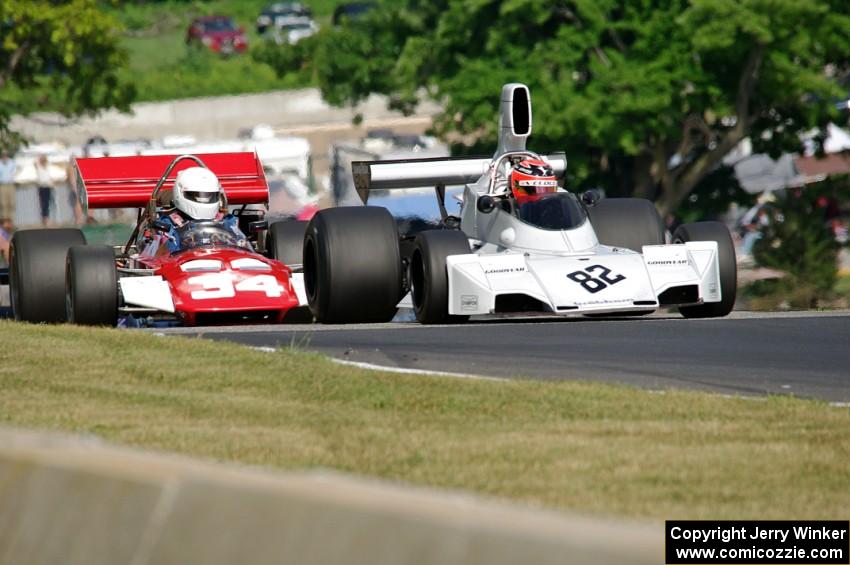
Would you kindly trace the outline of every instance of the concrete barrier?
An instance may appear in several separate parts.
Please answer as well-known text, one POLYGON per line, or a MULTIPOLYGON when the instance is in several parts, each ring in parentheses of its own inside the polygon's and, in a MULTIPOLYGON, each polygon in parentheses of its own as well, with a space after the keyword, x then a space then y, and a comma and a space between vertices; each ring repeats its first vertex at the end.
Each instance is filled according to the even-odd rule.
POLYGON ((587 563, 662 564, 662 527, 621 523, 513 506, 466 495, 390 485, 328 472, 284 473, 201 462, 178 456, 154 454, 107 445, 96 440, 0 429, 0 564, 187 564, 271 563, 375 565, 385 564, 582 564, 587 563))
MULTIPOLYGON (((324 102, 318 89, 310 88, 253 94, 196 98, 159 102, 147 102, 132 104, 130 113, 123 113, 113 110, 105 111, 92 118, 84 117, 69 119, 53 113, 34 113, 28 116, 13 116, 10 128, 36 141, 60 141, 67 144, 80 144, 90 137, 100 135, 111 141, 122 139, 143 138, 157 139, 167 134, 189 134, 201 139, 233 139, 240 129, 263 123, 282 128, 342 122, 350 123, 357 114, 368 120, 402 117, 401 113, 387 109, 387 97, 373 95, 355 107, 335 108, 324 102)), ((418 107, 419 116, 429 116, 437 113, 440 107, 427 100, 418 107)))

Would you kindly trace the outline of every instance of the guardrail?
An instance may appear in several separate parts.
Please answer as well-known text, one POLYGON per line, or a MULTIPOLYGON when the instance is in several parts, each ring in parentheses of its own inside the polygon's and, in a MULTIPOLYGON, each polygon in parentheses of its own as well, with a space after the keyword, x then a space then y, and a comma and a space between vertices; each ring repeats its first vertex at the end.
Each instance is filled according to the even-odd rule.
POLYGON ((373 565, 418 563, 451 564, 656 564, 662 562, 662 527, 597 520, 487 501, 473 496, 402 487, 327 472, 283 473, 211 463, 111 446, 94 439, 0 429, 0 563, 55 564, 177 564, 272 563, 373 565))

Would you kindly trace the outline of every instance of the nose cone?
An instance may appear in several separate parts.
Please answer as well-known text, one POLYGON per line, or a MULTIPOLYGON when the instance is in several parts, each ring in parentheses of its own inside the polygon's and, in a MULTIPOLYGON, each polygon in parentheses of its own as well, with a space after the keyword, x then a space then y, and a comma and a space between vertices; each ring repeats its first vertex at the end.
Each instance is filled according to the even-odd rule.
POLYGON ((171 287, 175 308, 179 312, 197 312, 284 311, 300 304, 290 281, 290 270, 281 264, 238 249, 201 249, 183 255, 176 261, 163 268, 163 276, 171 287))

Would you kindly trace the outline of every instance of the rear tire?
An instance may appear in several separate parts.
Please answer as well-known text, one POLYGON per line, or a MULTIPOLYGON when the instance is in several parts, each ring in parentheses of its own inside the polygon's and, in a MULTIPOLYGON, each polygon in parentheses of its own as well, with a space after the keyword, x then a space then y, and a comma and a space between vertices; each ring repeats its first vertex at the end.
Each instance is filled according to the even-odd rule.
POLYGON ((470 254, 469 240, 463 232, 452 230, 430 230, 421 232, 416 236, 410 263, 410 277, 411 295, 417 320, 423 324, 462 323, 468 320, 469 316, 449 315, 449 288, 446 258, 451 255, 470 254))
POLYGON ((34 323, 60 323, 66 320, 65 288, 66 257, 70 246, 86 244, 85 237, 80 229, 36 229, 18 231, 13 235, 10 248, 10 290, 13 313, 16 320, 34 323))
POLYGON ((65 297, 67 321, 72 324, 102 326, 116 326, 118 311, 118 296, 117 273, 113 249, 108 246, 73 246, 68 251, 66 265, 66 280, 65 297))
POLYGON ((384 207, 335 207, 319 211, 309 223, 304 240, 303 257, 305 288, 310 309, 319 323, 351 323, 388 322, 395 316, 402 286, 402 277, 398 230, 394 219, 384 207))
POLYGON ((589 218, 600 243, 607 246, 630 249, 640 253, 643 245, 660 245, 665 243, 664 226, 656 208, 649 200, 638 198, 609 198, 600 201, 588 209, 589 218))
POLYGON ((718 258, 720 274, 721 296, 721 301, 691 306, 680 306, 679 311, 685 318, 709 318, 727 316, 735 306, 737 287, 737 265, 734 244, 729 231, 725 225, 719 222, 700 222, 689 224, 683 224, 678 227, 673 235, 673 243, 683 243, 689 241, 715 241, 718 245, 718 258))
POLYGON ((303 221, 284 221, 274 222, 270 227, 267 236, 266 244, 269 257, 288 265, 299 265, 303 263, 303 254, 304 236, 309 222, 303 221))

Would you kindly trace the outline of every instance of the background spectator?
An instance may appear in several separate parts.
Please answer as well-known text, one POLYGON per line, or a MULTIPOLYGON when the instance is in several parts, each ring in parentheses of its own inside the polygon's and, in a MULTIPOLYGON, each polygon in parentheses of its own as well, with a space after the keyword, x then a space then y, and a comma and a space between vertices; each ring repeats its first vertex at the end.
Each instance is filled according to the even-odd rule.
POLYGON ((755 207, 742 218, 742 239, 739 260, 741 262, 748 262, 752 261, 752 254, 755 243, 763 237, 765 228, 770 225, 770 219, 767 208, 764 204, 760 204, 755 207))
POLYGON ((37 181, 38 193, 42 222, 45 226, 49 225, 50 211, 51 206, 54 196, 54 184, 50 172, 48 161, 46 155, 41 155, 36 162, 35 166, 37 181))
POLYGON ((79 190, 77 184, 77 178, 74 165, 74 159, 71 158, 66 167, 66 171, 68 191, 68 202, 74 216, 74 223, 79 226, 83 220, 83 216, 79 196, 79 190))
POLYGON ((14 181, 16 170, 16 164, 14 159, 10 158, 8 151, 4 149, 0 158, 0 220, 5 226, 7 221, 9 226, 10 232, 14 220, 16 208, 16 191, 14 181))
POLYGON ((682 223, 676 214, 670 213, 664 216, 666 235, 668 241, 672 240, 672 235, 676 230, 682 223))
POLYGON ((12 221, 7 218, 3 218, 0 222, 0 265, 4 266, 8 266, 10 242, 12 235, 12 221))

